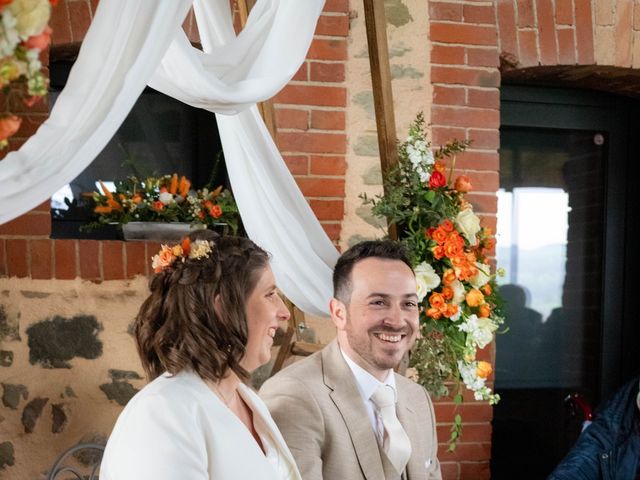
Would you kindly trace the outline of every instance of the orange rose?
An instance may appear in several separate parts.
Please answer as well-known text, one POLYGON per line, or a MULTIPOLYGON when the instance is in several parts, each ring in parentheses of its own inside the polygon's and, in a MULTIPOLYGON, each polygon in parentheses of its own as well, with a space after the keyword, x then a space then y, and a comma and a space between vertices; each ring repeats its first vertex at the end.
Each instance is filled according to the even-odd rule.
POLYGON ((453 289, 449 286, 444 286, 442 289, 442 294, 445 299, 445 300, 449 300, 453 298, 454 293, 453 289))
POLYGON ((132 202, 135 204, 137 204, 141 202, 142 201, 142 197, 138 194, 135 194, 132 198, 132 202))
POLYGON ((442 173, 438 171, 434 171, 431 176, 428 183, 430 189, 445 187, 447 183, 446 178, 443 173, 442 173))
POLYGON ((454 281, 457 279, 455 271, 452 269, 447 269, 444 273, 442 278, 443 282, 445 285, 449 285, 454 281))
POLYGON ((22 119, 16 116, 13 115, 0 118, 0 140, 5 140, 12 136, 19 130, 22 120, 22 119))
POLYGON ((472 185, 469 178, 465 175, 460 175, 455 181, 454 186, 455 190, 462 193, 466 193, 472 190, 472 185))
POLYGON ((465 299, 467 304, 472 307, 477 307, 484 304, 484 297, 482 293, 476 289, 471 289, 466 295, 465 299))
POLYGON ((434 292, 429 298, 429 302, 432 307, 435 308, 441 309, 445 304, 445 300, 442 294, 437 292, 434 292))
POLYGON ((164 206, 164 205, 161 201, 157 200, 152 203, 152 207, 155 211, 159 211, 163 210, 164 206))
POLYGON ((486 304, 480 305, 479 310, 479 317, 482 318, 487 318, 490 316, 491 310, 489 306, 485 303, 486 304))
POLYGON ((425 238, 432 238, 433 232, 437 229, 434 227, 430 227, 426 229, 425 230, 425 238))
POLYGON ((176 258, 172 251, 172 249, 165 245, 163 245, 160 252, 152 258, 152 266, 155 273, 159 273, 165 268, 171 265, 176 258))
POLYGON ((426 313, 426 315, 436 320, 438 320, 442 315, 442 314, 439 309, 435 308, 429 308, 426 313))
POLYGON ((222 208, 218 205, 214 205, 209 211, 209 212, 212 217, 217 219, 218 218, 222 215, 222 208))
POLYGON ((481 286, 481 290, 486 296, 491 295, 492 291, 490 284, 486 283, 482 288, 481 286))
POLYGON ((447 238, 447 232, 441 227, 439 227, 435 229, 431 235, 431 238, 437 242, 439 244, 441 244, 445 242, 447 238))
POLYGON ((438 260, 444 257, 445 255, 444 248, 441 246, 439 245, 432 248, 432 252, 436 260, 438 260))
POLYGON ((454 228, 454 226, 452 222, 448 219, 447 219, 443 222, 442 222, 441 226, 444 231, 448 233, 453 232, 454 228))
POLYGON ((434 170, 440 172, 440 173, 444 173, 446 167, 445 164, 440 161, 436 161, 434 165, 434 170))
POLYGON ((458 242, 448 240, 445 242, 444 247, 444 251, 445 255, 449 258, 452 258, 460 256, 462 252, 463 253, 461 248, 458 242))
POLYGON ((487 379, 492 372, 492 368, 491 364, 485 361, 478 361, 476 372, 477 377, 484 379, 487 379))
POLYGON ((443 313, 446 317, 450 318, 455 315, 458 311, 458 306, 452 303, 446 305, 443 313))

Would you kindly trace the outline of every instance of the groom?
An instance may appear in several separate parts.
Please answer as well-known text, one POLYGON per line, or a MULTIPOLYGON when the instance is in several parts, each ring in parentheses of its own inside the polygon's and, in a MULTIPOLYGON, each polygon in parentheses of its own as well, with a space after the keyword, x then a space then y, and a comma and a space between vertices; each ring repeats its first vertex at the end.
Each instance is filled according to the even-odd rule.
POLYGON ((260 392, 294 456, 304 480, 371 480, 394 479, 421 480, 441 478, 437 455, 437 444, 433 406, 427 393, 423 388, 392 371, 415 341, 418 331, 418 303, 415 277, 404 250, 399 244, 389 241, 369 241, 353 246, 338 259, 333 275, 334 297, 330 302, 330 315, 337 328, 337 339, 319 352, 288 367, 267 381, 260 392))

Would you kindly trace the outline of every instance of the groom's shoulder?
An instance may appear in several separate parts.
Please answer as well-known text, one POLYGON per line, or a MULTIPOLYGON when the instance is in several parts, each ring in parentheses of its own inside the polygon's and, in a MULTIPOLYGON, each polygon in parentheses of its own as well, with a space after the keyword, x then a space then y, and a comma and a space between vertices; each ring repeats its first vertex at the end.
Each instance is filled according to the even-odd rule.
POLYGON ((268 380, 271 383, 275 383, 289 379, 295 379, 304 383, 311 381, 315 381, 322 376, 322 366, 323 362, 322 355, 322 350, 321 350, 309 356, 296 361, 283 369, 268 380))

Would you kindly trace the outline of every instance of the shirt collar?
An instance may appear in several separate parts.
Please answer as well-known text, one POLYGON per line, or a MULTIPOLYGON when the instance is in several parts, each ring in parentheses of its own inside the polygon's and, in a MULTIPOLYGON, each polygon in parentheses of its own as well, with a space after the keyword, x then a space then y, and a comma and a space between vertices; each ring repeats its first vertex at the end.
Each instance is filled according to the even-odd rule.
POLYGON ((397 402, 397 395, 395 377, 393 370, 390 370, 384 382, 380 382, 377 378, 356 363, 340 348, 340 351, 347 364, 355 377, 357 385, 363 399, 367 402, 380 386, 384 384, 391 386, 394 391, 396 400, 397 402))

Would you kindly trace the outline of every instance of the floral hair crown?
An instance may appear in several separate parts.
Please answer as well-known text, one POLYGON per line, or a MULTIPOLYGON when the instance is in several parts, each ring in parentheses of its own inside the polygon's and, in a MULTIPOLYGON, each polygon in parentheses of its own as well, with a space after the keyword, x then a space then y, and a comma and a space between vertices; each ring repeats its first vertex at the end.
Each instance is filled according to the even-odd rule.
POLYGON ((188 237, 185 237, 180 244, 173 245, 175 246, 162 245, 160 252, 152 257, 152 266, 155 273, 160 273, 179 259, 183 262, 187 259, 193 259, 208 258, 214 247, 214 242, 206 240, 199 239, 192 242, 188 237))

